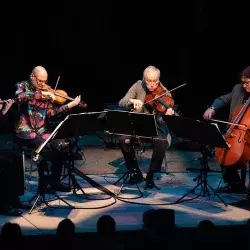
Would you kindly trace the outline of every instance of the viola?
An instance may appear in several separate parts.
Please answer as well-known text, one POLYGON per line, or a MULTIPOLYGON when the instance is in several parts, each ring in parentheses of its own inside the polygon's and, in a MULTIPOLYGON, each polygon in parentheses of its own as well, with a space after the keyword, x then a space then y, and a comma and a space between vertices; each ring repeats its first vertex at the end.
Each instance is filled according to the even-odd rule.
MULTIPOLYGON (((67 101, 65 100, 69 100, 73 101, 75 99, 73 98, 68 96, 67 92, 63 90, 56 90, 52 89, 52 87, 46 84, 39 90, 50 92, 55 95, 55 100, 52 101, 59 104, 63 104, 67 101)), ((87 104, 85 102, 81 101, 79 104, 80 107, 85 108, 87 107, 87 104)))
POLYGON ((246 102, 246 103, 238 107, 235 111, 232 116, 231 122, 228 124, 231 124, 224 137, 227 142, 231 147, 228 149, 219 148, 215 148, 216 156, 216 161, 224 166, 230 166, 237 163, 237 167, 242 168, 250 159, 250 131, 249 133, 250 125, 250 110, 249 106, 250 102, 250 97, 246 102))
POLYGON ((182 87, 186 85, 186 83, 183 84, 169 91, 165 89, 162 85, 159 84, 157 88, 152 92, 146 94, 145 98, 145 102, 144 105, 149 105, 151 106, 159 112, 161 113, 165 113, 166 112, 168 108, 172 108, 174 105, 174 101, 172 97, 168 96, 167 95, 167 94, 176 89, 182 87))

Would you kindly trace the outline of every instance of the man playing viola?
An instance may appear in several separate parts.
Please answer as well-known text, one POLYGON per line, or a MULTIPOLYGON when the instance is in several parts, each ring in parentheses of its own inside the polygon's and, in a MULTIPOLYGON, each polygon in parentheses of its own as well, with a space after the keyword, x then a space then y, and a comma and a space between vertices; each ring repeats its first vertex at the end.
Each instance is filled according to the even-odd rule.
MULTIPOLYGON (((250 65, 241 72, 240 79, 241 83, 234 85, 232 92, 222 96, 214 100, 212 104, 205 112, 203 116, 205 120, 209 120, 221 109, 226 106, 230 105, 229 121, 230 121, 234 113, 239 106, 245 103, 250 96, 250 65)), ((245 192, 246 190, 245 184, 246 174, 246 166, 242 167, 237 166, 237 162, 236 164, 229 166, 222 166, 223 176, 224 182, 227 183, 223 191, 226 192, 245 192), (241 170, 241 177, 239 176, 238 171, 239 167, 241 170)), ((249 187, 248 192, 249 194, 249 187)))
MULTIPOLYGON (((66 113, 72 108, 78 105, 81 99, 79 95, 72 101, 66 104, 60 106, 52 104, 56 97, 52 92, 44 91, 48 78, 48 74, 45 68, 41 66, 37 66, 33 70, 28 81, 22 81, 16 84, 16 99, 19 109, 19 119, 16 126, 16 137, 20 144, 24 144, 31 148, 35 149, 39 146, 49 137, 50 133, 47 128, 46 122, 47 118, 54 116, 60 113, 66 113)), ((60 178, 62 167, 59 146, 63 140, 53 139, 47 145, 47 151, 41 154, 43 160, 39 163, 38 167, 39 177, 43 176, 47 168, 45 161, 49 161, 52 163, 51 170, 51 177, 49 181, 49 184, 52 190, 65 191, 71 191, 60 183, 60 178)))
MULTIPOLYGON (((148 113, 157 112, 155 110, 151 110, 144 105, 147 93, 150 93, 157 89, 159 85, 163 87, 166 91, 167 90, 160 81, 160 70, 153 66, 148 66, 143 73, 143 80, 139 80, 133 84, 126 94, 119 102, 119 107, 129 107, 133 104, 134 112, 144 113, 148 113)), ((151 160, 150 165, 146 178, 146 184, 145 188, 151 188, 155 187, 153 178, 155 173, 160 171, 161 167, 165 154, 166 149, 168 146, 167 136, 168 134, 168 130, 165 124, 162 119, 157 119, 158 123, 157 127, 159 138, 154 138, 152 144, 153 142, 153 152, 151 160)), ((130 177, 130 181, 139 182, 143 180, 142 174, 138 166, 134 150, 133 150, 128 136, 120 136, 120 144, 121 148, 126 164, 126 168, 132 173, 130 177)), ((165 110, 165 114, 170 115, 174 114, 173 108, 169 108, 165 110)), ((165 94, 171 97, 170 93, 165 94)))

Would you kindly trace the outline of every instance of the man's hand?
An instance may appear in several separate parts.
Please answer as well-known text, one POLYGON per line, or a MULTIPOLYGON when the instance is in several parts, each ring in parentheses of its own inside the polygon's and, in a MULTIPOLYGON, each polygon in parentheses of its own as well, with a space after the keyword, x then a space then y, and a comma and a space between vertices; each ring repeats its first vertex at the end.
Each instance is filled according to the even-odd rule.
POLYGON ((73 102, 74 102, 75 106, 77 106, 80 102, 81 100, 81 96, 80 95, 76 97, 73 102))
POLYGON ((76 106, 80 103, 81 99, 81 98, 80 94, 79 96, 77 96, 74 100, 69 103, 68 104, 68 108, 71 108, 76 106))
POLYGON ((175 111, 171 108, 168 108, 165 113, 165 115, 174 115, 175 111))
POLYGON ((6 102, 5 107, 2 112, 4 115, 6 114, 12 105, 15 101, 12 99, 8 99, 6 102))
POLYGON ((142 108, 143 104, 141 100, 135 99, 130 99, 129 102, 133 104, 135 110, 138 110, 142 108))
POLYGON ((203 117, 205 120, 209 120, 214 116, 215 112, 216 111, 212 108, 208 108, 203 115, 203 117))
POLYGON ((47 96, 53 100, 54 101, 56 97, 52 92, 42 91, 41 90, 41 94, 45 96, 47 96))

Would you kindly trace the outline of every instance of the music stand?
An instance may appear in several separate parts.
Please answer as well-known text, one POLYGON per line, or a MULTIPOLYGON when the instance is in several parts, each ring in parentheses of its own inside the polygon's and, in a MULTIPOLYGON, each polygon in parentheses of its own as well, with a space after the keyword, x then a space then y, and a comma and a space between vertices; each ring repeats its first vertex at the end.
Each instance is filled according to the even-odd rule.
MULTIPOLYGON (((156 124, 155 116, 151 114, 139 113, 126 111, 116 110, 107 110, 106 132, 116 135, 124 135, 130 137, 130 144, 132 147, 132 152, 134 153, 136 145, 138 142, 138 138, 147 138, 151 139, 158 136, 156 124)), ((117 195, 119 195, 128 178, 134 171, 128 170, 113 184, 117 185, 123 178, 123 182, 117 195)), ((135 183, 140 194, 143 195, 136 182, 135 183)))
POLYGON ((213 191, 214 195, 215 195, 227 206, 223 199, 219 196, 215 189, 210 186, 207 181, 207 173, 209 172, 208 161, 208 154, 207 150, 209 146, 224 148, 228 149, 229 147, 218 127, 217 124, 211 123, 203 122, 185 117, 169 116, 165 115, 163 118, 167 125, 178 137, 183 138, 189 139, 192 141, 200 143, 202 156, 200 173, 200 177, 196 179, 199 181, 196 186, 176 201, 177 204, 179 202, 190 193, 193 193, 197 187, 201 186, 201 192, 199 196, 206 196, 206 194, 210 195, 209 192, 209 187, 213 191))
MULTIPOLYGON (((102 118, 105 116, 105 112, 90 112, 88 113, 72 114, 67 116, 55 129, 48 138, 35 152, 35 158, 39 158, 37 157, 50 140, 55 139, 66 139, 74 137, 81 136, 93 133, 99 130, 103 130, 105 122, 102 118)), ((74 174, 76 174, 84 179, 92 185, 111 196, 115 195, 107 189, 98 184, 75 168, 74 163, 74 159, 72 149, 72 143, 69 139, 69 144, 70 160, 68 166, 68 176, 73 186, 73 191, 76 195, 76 189, 80 189, 84 196, 89 199, 86 194, 77 181, 74 174)))

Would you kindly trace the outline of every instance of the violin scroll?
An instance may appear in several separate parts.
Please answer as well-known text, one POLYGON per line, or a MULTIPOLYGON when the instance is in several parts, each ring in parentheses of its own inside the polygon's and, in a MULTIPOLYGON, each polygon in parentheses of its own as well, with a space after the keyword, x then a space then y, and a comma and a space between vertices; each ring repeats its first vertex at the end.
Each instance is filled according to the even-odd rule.
POLYGON ((79 104, 80 107, 83 108, 87 108, 87 104, 81 101, 79 104))

